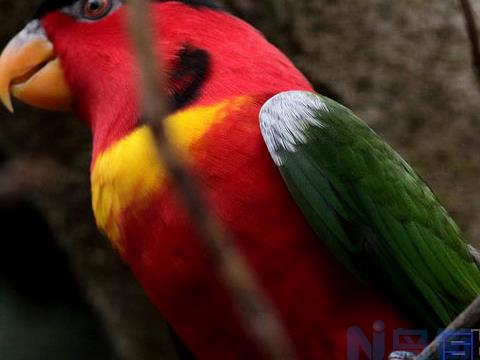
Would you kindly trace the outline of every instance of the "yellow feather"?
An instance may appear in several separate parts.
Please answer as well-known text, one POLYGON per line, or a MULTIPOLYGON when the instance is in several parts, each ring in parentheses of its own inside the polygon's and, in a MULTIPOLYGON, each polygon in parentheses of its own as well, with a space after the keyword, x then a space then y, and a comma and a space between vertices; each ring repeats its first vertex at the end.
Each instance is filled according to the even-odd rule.
MULTIPOLYGON (((124 138, 119 140, 98 156, 93 167, 91 178, 92 190, 92 204, 97 224, 101 230, 105 232, 115 247, 122 252, 121 213, 135 201, 137 204, 146 203, 150 195, 156 191, 160 191, 166 176, 165 170, 158 158, 152 134, 148 127, 143 126, 136 129, 124 138)), ((227 114, 241 107, 247 101, 246 97, 237 97, 239 98, 224 101, 218 104, 207 106, 196 106, 169 116, 165 121, 167 135, 175 148, 187 161, 191 160, 188 150, 214 125, 222 121, 227 114)))

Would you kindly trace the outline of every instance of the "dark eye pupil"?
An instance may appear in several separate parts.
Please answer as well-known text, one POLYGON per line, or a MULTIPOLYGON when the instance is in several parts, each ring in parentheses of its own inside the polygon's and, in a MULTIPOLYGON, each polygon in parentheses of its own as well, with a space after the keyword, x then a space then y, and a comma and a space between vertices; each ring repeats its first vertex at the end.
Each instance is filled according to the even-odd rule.
POLYGON ((86 19, 95 20, 99 19, 107 15, 110 11, 112 7, 112 0, 84 0, 83 5, 83 15, 86 19))
POLYGON ((90 1, 89 6, 89 10, 91 11, 95 11, 101 8, 101 3, 98 1, 90 1))

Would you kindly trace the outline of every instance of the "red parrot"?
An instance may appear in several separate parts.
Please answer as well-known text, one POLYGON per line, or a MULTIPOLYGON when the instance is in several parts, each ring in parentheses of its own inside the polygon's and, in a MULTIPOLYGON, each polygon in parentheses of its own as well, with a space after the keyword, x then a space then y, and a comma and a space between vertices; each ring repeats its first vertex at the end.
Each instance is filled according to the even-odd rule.
MULTIPOLYGON (((386 333, 385 347, 366 358, 386 358, 394 329, 407 328, 435 329, 445 326, 480 293, 480 272, 459 229, 414 170, 351 111, 330 99, 316 94, 307 80, 284 55, 252 27, 206 0, 154 1, 150 8, 156 33, 156 47, 161 55, 171 115, 165 120, 168 136, 196 175, 209 205, 233 236, 274 305, 300 359, 347 359, 353 329, 360 329, 371 342, 373 330, 386 333)), ((260 359, 263 354, 242 327, 228 295, 210 266, 196 232, 157 154, 151 131, 140 121, 138 73, 126 25, 126 7, 123 0, 46 0, 28 25, 7 46, 0 59, 0 99, 11 110, 10 94, 32 105, 55 110, 74 109, 93 132, 93 150, 91 166, 92 203, 96 220, 176 333, 197 359, 260 359)))

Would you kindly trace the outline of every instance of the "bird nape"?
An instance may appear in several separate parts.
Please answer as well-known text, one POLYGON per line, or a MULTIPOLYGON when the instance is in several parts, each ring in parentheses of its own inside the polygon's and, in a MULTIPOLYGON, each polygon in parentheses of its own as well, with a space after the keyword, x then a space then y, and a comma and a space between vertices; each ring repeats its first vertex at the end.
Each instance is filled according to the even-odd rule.
MULTIPOLYGON (((428 329, 433 337, 480 293, 480 273, 456 224, 415 171, 359 118, 339 103, 317 94, 291 61, 251 26, 206 1, 192 1, 154 1, 150 6, 155 35, 154 46, 163 57, 157 62, 166 76, 165 92, 171 104, 169 115, 164 121, 168 138, 195 173, 207 202, 232 235, 276 309, 300 359, 346 359, 348 353, 365 351, 377 331, 390 339, 397 329, 428 329)), ((12 111, 11 95, 34 106, 55 110, 74 110, 93 133, 91 175, 93 211, 98 225, 126 261, 158 309, 192 353, 199 359, 254 359, 263 357, 248 333, 244 331, 229 296, 210 263, 162 163, 157 160, 155 144, 150 131, 140 120, 138 72, 128 33, 126 9, 122 0, 45 1, 36 16, 6 47, 0 59, 0 100, 12 111)), ((394 349, 388 339, 378 350, 381 358, 394 349)))

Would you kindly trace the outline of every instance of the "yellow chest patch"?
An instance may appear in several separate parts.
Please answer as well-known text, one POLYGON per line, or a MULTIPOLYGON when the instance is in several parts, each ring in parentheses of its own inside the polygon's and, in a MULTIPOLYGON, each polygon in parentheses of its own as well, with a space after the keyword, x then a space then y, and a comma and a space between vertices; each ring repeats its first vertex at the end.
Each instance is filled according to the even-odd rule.
MULTIPOLYGON (((105 232, 115 247, 122 251, 122 242, 120 218, 122 212, 131 204, 148 198, 152 193, 161 189, 166 176, 165 170, 159 158, 150 129, 146 126, 142 126, 114 144, 98 156, 92 168, 91 182, 92 186, 92 202, 95 218, 100 229, 105 232)), ((246 101, 247 97, 237 97, 239 98, 224 101, 214 105, 192 107, 174 114, 165 119, 166 132, 173 145, 185 159, 189 160, 189 149, 214 125, 224 120, 226 116, 242 106, 246 101)))

